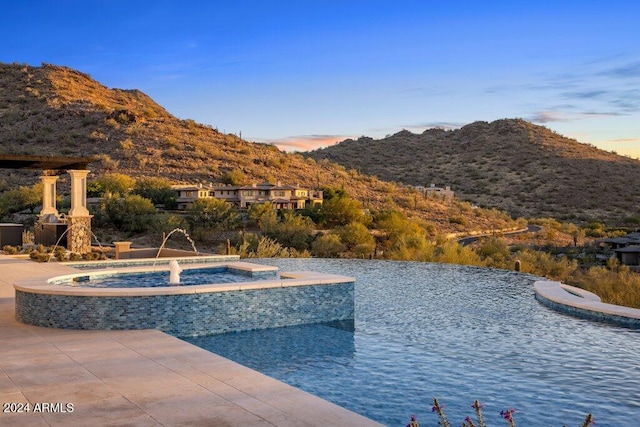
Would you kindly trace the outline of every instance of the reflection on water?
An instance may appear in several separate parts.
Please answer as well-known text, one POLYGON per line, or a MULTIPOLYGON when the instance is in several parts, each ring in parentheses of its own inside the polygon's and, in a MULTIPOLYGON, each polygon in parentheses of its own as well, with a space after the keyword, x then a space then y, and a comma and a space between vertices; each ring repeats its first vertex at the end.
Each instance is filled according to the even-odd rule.
POLYGON ((436 425, 436 417, 431 412, 432 397, 440 398, 453 425, 460 425, 465 416, 472 415, 471 403, 477 398, 483 403, 488 425, 503 425, 499 412, 510 407, 516 408, 516 421, 523 426, 544 426, 579 425, 588 412, 593 412, 598 426, 635 427, 640 419, 640 332, 562 315, 541 305, 533 297, 533 277, 506 271, 434 264, 352 260, 259 260, 258 262, 278 266, 282 271, 314 270, 356 277, 354 332, 325 325, 314 325, 230 334, 188 340, 207 349, 388 425, 405 425, 413 412, 424 425, 436 425))

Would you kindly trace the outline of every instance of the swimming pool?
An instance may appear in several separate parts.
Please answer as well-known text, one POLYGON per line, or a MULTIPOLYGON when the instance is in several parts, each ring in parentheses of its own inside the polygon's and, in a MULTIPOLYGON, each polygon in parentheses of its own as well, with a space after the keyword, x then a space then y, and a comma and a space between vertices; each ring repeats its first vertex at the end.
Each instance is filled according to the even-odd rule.
MULTIPOLYGON (((262 272, 254 273, 231 269, 227 267, 211 267, 205 268, 184 269, 180 274, 180 281, 178 285, 182 286, 201 285, 213 283, 222 284, 229 283, 248 282, 279 278, 277 271, 262 272)), ((169 285, 169 272, 165 271, 151 271, 142 273, 132 273, 108 276, 109 275, 93 278, 86 276, 80 280, 70 281, 61 284, 65 286, 101 288, 132 288, 161 287, 169 285)))
POLYGON ((640 331, 574 318, 551 310, 535 301, 532 284, 536 277, 505 271, 446 265, 403 262, 348 260, 290 259, 274 260, 260 259, 259 263, 273 265, 285 270, 313 270, 356 277, 355 298, 355 319, 353 324, 310 325, 196 338, 188 341, 390 426, 405 426, 413 413, 423 425, 435 425, 438 419, 431 412, 432 397, 439 397, 452 424, 459 425, 473 410, 469 407, 475 398, 481 400, 488 425, 503 425, 498 412, 514 406, 517 425, 525 426, 578 426, 589 411, 594 414, 598 426, 636 427, 640 418, 640 331))

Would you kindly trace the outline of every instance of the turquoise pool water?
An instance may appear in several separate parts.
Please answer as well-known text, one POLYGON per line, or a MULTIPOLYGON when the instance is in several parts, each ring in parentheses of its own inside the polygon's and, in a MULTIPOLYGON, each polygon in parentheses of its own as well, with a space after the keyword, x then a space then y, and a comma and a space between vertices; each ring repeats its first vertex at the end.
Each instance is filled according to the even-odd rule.
POLYGON ((453 426, 460 425, 467 415, 472 415, 471 403, 477 398, 483 403, 486 420, 490 426, 506 425, 499 415, 500 411, 512 407, 516 409, 515 418, 518 426, 579 426, 587 412, 593 412, 598 427, 635 427, 640 423, 640 332, 567 316, 546 308, 535 300, 532 287, 535 277, 504 271, 435 264, 355 260, 257 260, 278 267, 283 271, 302 270, 322 271, 356 277, 355 318, 353 324, 312 325, 202 337, 188 341, 390 426, 406 426, 412 413, 416 414, 421 425, 437 425, 437 418, 431 411, 432 397, 439 397, 453 426))
MULTIPOLYGON (((185 269, 180 274, 180 286, 208 284, 247 282, 262 280, 275 279, 279 277, 277 272, 270 272, 248 273, 224 267, 207 268, 185 269)), ((83 280, 82 278, 64 285, 69 286, 104 288, 160 287, 161 286, 169 286, 169 271, 151 271, 142 273, 125 273, 102 277, 83 280)))

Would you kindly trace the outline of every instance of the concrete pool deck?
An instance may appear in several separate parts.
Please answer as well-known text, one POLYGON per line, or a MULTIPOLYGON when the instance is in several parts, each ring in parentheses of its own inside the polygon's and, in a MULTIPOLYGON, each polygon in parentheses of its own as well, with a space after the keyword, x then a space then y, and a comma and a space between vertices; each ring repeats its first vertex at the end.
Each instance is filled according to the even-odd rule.
POLYGON ((15 413, 0 412, 0 426, 221 426, 371 426, 380 424, 319 398, 156 330, 108 331, 64 330, 25 325, 15 321, 15 304, 13 283, 17 280, 43 278, 75 272, 72 268, 56 263, 42 264, 0 255, 0 401, 5 409, 17 409, 21 406, 6 407, 9 403, 24 404, 30 401, 30 412, 15 413), (48 411, 55 404, 58 412, 48 411), (73 412, 69 411, 67 404, 72 404, 73 412))

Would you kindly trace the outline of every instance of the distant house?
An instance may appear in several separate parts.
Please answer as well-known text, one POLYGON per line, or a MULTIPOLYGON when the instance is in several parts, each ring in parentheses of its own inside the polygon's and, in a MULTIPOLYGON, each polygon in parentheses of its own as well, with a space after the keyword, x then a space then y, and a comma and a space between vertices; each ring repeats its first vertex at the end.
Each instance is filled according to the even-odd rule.
POLYGON ((440 197, 444 200, 448 202, 453 201, 454 193, 449 186, 442 187, 438 187, 432 183, 429 187, 421 186, 408 186, 418 191, 426 197, 432 195, 436 195, 440 197))
POLYGON ((201 185, 193 186, 174 186, 177 196, 176 200, 178 208, 183 210, 191 207, 196 200, 203 198, 214 198, 223 200, 243 210, 254 204, 272 203, 276 209, 296 210, 324 203, 322 191, 308 189, 304 187, 269 183, 265 182, 260 184, 254 184, 246 186, 216 185, 205 186, 201 185))
POLYGON ((616 258, 623 264, 636 266, 640 265, 640 232, 632 233, 623 236, 604 239, 600 241, 611 248, 616 255, 616 258))

